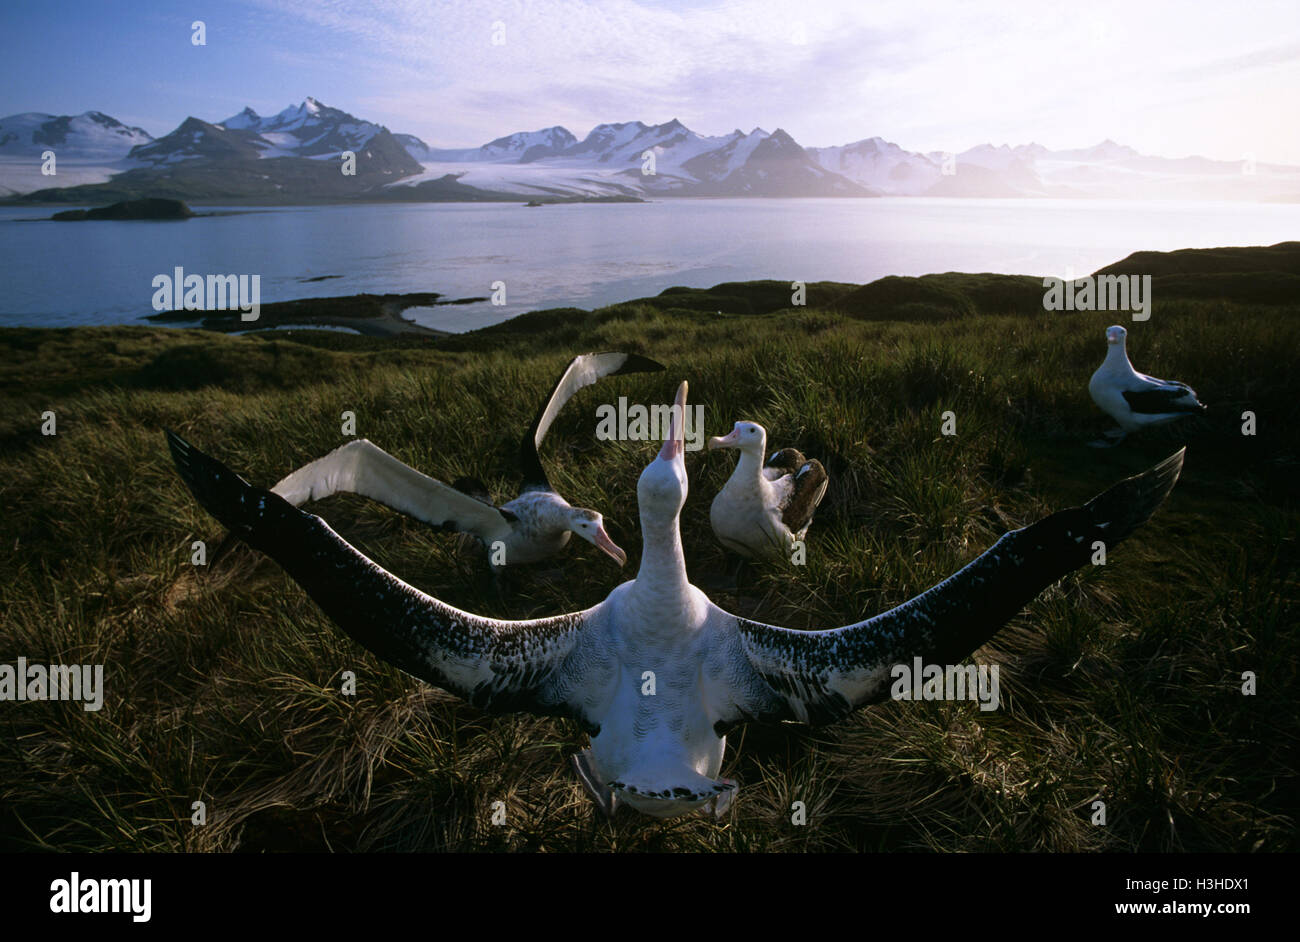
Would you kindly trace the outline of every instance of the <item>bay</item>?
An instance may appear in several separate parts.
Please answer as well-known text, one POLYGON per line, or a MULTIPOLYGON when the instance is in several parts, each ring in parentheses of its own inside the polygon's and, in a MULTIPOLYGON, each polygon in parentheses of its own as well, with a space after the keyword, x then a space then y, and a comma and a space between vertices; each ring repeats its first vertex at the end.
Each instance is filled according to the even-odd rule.
POLYGON ((707 287, 720 282, 761 279, 867 283, 882 276, 952 271, 1081 276, 1136 251, 1273 243, 1300 238, 1300 203, 883 198, 879 199, 679 199, 636 204, 369 204, 252 208, 194 207, 219 214, 180 222, 33 222, 67 206, 0 208, 0 326, 70 326, 92 324, 140 324, 152 310, 152 278, 181 266, 187 273, 261 275, 261 304, 306 297, 436 291, 450 298, 488 297, 502 281, 507 304, 482 303, 407 310, 406 315, 428 326, 461 332, 541 308, 571 306, 589 308, 657 293, 670 286, 707 287))

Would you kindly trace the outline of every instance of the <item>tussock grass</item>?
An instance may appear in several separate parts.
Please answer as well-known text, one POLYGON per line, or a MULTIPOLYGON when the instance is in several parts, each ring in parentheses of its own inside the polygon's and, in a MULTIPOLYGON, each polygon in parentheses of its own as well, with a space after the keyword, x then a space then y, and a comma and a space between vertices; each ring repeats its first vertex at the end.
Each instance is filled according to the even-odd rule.
POLYGON ((1161 304, 1151 322, 1131 326, 1131 352, 1139 369, 1192 382, 1212 412, 1102 452, 1083 447, 1106 423, 1085 392, 1110 316, 987 310, 1016 283, 990 283, 975 315, 920 323, 878 319, 834 306, 853 286, 816 286, 809 309, 780 309, 786 283, 724 286, 731 310, 690 291, 591 312, 541 312, 437 343, 292 332, 269 339, 130 327, 0 331, 1 659, 106 664, 106 702, 98 714, 69 703, 0 703, 0 846, 68 850, 944 850, 1293 850, 1296 818, 1297 506, 1300 309, 1192 299, 1161 304), (723 771, 743 784, 729 820, 598 818, 566 767, 583 737, 565 721, 487 716, 382 664, 339 633, 277 566, 238 545, 200 572, 189 564, 191 540, 223 536, 173 473, 160 430, 167 424, 263 485, 341 444, 340 412, 355 411, 358 434, 439 479, 476 475, 501 499, 519 484, 507 475, 519 437, 559 369, 577 351, 636 350, 671 364, 668 374, 620 377, 582 393, 556 421, 543 455, 555 483, 573 502, 601 509, 631 558, 625 573, 581 542, 560 561, 511 572, 499 592, 477 553, 460 552, 454 539, 347 494, 316 509, 384 567, 452 604, 501 617, 530 617, 590 606, 635 572, 640 552, 634 485, 654 446, 593 439, 598 402, 665 402, 685 377, 713 435, 744 417, 767 425, 773 446, 795 445, 826 464, 832 483, 810 534, 807 567, 748 567, 736 581, 708 526, 708 504, 733 467, 727 454, 688 453, 692 492, 682 519, 689 572, 718 603, 740 614, 797 627, 836 627, 903 601, 972 559, 1005 530, 1082 500, 1188 443, 1185 475, 1158 515, 1107 560, 1048 589, 974 658, 1001 665, 1002 710, 982 713, 974 703, 887 703, 826 729, 748 727, 732 735, 723 771), (39 435, 40 413, 57 412, 58 436, 39 435), (207 802, 208 825, 190 826, 192 801, 207 802), (1258 436, 1239 434, 1244 409, 1257 413, 1258 436), (1258 696, 1240 695, 1244 670, 1258 673, 1258 696), (943 411, 956 413, 957 437, 939 434, 943 411), (357 697, 337 693, 347 670, 357 674, 357 697), (1094 800, 1107 802, 1107 826, 1090 824, 1094 800), (791 825, 792 802, 805 802, 807 825, 791 825), (491 824, 495 801, 504 802, 506 827, 491 824))

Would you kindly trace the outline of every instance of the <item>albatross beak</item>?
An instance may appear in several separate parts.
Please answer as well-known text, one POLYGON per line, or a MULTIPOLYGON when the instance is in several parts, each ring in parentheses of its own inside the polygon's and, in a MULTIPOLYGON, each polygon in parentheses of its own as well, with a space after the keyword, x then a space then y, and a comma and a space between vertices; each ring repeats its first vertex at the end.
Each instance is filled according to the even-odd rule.
POLYGON ((625 565, 627 558, 626 553, 610 538, 603 525, 598 530, 592 540, 593 544, 611 557, 621 566, 625 565))
POLYGON ((709 450, 714 450, 720 448, 736 447, 739 443, 739 431, 733 428, 733 431, 725 436, 719 437, 711 437, 708 442, 707 446, 709 450))
POLYGON ((670 430, 658 457, 664 460, 673 460, 683 455, 684 441, 684 423, 688 386, 688 381, 682 381, 677 392, 674 407, 671 411, 670 420, 670 430))

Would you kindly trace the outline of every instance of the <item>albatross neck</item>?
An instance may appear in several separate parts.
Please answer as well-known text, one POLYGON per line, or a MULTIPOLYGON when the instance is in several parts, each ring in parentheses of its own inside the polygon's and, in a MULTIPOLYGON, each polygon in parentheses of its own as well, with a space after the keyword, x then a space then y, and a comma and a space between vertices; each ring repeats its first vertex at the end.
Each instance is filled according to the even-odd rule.
POLYGON ((643 536, 643 553, 637 577, 637 584, 653 587, 658 592, 685 592, 688 585, 683 549, 680 532, 680 514, 675 514, 667 520, 661 518, 649 519, 644 512, 641 516, 641 525, 643 536))
POLYGON ((1126 344, 1123 340, 1116 344, 1109 345, 1105 364, 1109 369, 1133 372, 1133 368, 1126 352, 1126 344))
POLYGON ((762 460, 765 453, 765 442, 758 448, 753 450, 746 448, 739 449, 740 455, 734 474, 738 481, 748 483, 762 481, 762 460))

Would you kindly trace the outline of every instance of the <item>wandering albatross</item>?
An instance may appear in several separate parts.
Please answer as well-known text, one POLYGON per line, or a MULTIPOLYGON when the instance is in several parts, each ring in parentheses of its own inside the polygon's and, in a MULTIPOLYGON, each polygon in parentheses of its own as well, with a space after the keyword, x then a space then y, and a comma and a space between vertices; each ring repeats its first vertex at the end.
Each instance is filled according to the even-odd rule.
POLYGON ((600 512, 572 506, 550 485, 537 453, 543 439, 561 408, 577 391, 607 376, 662 371, 665 366, 640 355, 617 352, 576 356, 566 367, 519 445, 519 463, 525 483, 519 496, 497 508, 492 504, 482 483, 465 477, 448 486, 408 466, 365 439, 353 441, 287 475, 270 489, 296 507, 341 492, 352 492, 378 501, 393 509, 441 529, 469 534, 482 543, 493 566, 531 563, 550 557, 564 548, 573 533, 597 546, 622 566, 627 554, 607 535, 600 512))
POLYGON ((785 448, 776 452, 764 463, 766 431, 762 425, 740 420, 726 436, 709 438, 708 449, 739 449, 740 456, 734 471, 710 505, 710 522, 716 536, 727 548, 746 558, 771 557, 789 561, 795 541, 804 539, 815 511, 827 491, 827 474, 819 461, 806 459, 796 448, 785 448))
MULTIPOLYGON (((889 696, 891 666, 922 657, 927 663, 954 664, 974 651, 1042 590, 1090 560, 1095 539, 1112 548, 1144 522, 1172 489, 1182 467, 1183 450, 1085 503, 1006 534, 967 566, 913 599, 870 619, 831 630, 799 631, 740 618, 717 607, 687 579, 678 518, 688 493, 681 420, 676 418, 659 454, 641 474, 637 489, 644 548, 639 573, 588 610, 532 620, 502 621, 461 611, 410 586, 359 553, 318 517, 297 509, 274 493, 246 482, 172 433, 167 435, 176 467, 199 503, 246 542, 275 559, 339 627, 362 645, 412 676, 449 691, 490 714, 519 712, 572 718, 588 734, 591 746, 573 759, 581 781, 605 814, 624 803, 645 814, 665 819, 709 805, 720 816, 736 793, 736 782, 719 778, 727 732, 745 722, 829 723, 889 696)), ((687 385, 682 383, 675 400, 684 410, 687 385)))
POLYGON ((1088 443, 1093 447, 1115 447, 1130 433, 1147 427, 1165 424, 1193 414, 1205 412, 1208 408, 1200 402, 1192 388, 1181 382, 1158 379, 1135 371, 1126 353, 1126 328, 1116 325, 1106 329, 1107 355, 1090 379, 1089 392, 1095 403, 1118 423, 1118 428, 1102 433, 1111 441, 1099 440, 1088 443))

